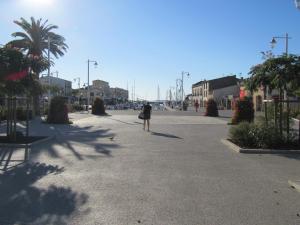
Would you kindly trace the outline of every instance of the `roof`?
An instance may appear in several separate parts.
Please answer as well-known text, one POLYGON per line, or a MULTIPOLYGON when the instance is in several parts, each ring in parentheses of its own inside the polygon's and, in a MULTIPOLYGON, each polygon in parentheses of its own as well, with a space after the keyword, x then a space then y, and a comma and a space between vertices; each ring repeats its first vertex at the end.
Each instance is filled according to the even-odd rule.
POLYGON ((205 82, 203 81, 199 81, 201 82, 198 82, 192 85, 192 87, 196 87, 201 85, 201 84, 205 82))
POLYGON ((209 84, 209 88, 212 90, 224 88, 230 86, 232 86, 237 85, 238 81, 238 80, 235 75, 231 76, 228 76, 215 79, 209 80, 206 81, 206 80, 198 82, 192 85, 193 88, 201 85, 206 82, 210 83, 209 84))
POLYGON ((238 80, 234 74, 233 76, 229 76, 215 79, 207 81, 209 82, 209 88, 212 90, 219 89, 231 86, 237 85, 238 80))

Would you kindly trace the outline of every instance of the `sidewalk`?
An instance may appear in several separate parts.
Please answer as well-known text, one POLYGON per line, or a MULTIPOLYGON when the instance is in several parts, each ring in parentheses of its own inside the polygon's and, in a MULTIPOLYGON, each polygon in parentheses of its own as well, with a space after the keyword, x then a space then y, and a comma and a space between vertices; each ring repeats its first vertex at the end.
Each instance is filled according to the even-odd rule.
MULTIPOLYGON (((43 118, 38 117, 30 121, 29 122, 29 136, 55 136, 57 133, 56 126, 58 125, 44 123, 42 119, 43 118)), ((26 122, 24 121, 22 122, 18 122, 17 125, 17 131, 21 131, 25 136, 26 132, 26 122)), ((3 121, 0 126, 0 136, 2 136, 6 135, 6 121, 3 121)))

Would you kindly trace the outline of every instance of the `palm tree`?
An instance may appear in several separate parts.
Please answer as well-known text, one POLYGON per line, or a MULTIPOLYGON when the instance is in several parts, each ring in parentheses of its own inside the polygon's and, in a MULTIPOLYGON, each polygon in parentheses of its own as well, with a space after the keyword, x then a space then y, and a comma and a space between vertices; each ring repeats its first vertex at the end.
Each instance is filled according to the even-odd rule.
MULTIPOLYGON (((25 54, 30 57, 37 60, 32 63, 31 67, 34 73, 34 79, 37 80, 39 79, 39 74, 49 66, 46 60, 48 51, 48 45, 50 40, 50 47, 49 51, 56 58, 63 56, 66 51, 68 47, 63 36, 57 34, 52 31, 58 28, 58 26, 50 24, 48 24, 48 20, 42 21, 42 19, 35 20, 32 16, 31 18, 31 22, 29 22, 23 18, 18 21, 14 21, 14 23, 21 27, 24 32, 16 32, 11 35, 14 37, 21 38, 16 40, 10 41, 7 45, 15 48, 19 48, 25 54), (45 67, 45 61, 48 66, 45 67)), ((39 113, 39 93, 32 93, 34 100, 34 112, 39 113)))
POLYGON ((22 39, 14 40, 8 43, 14 47, 19 48, 24 51, 27 55, 31 55, 41 57, 47 56, 48 45, 48 41, 50 38, 50 53, 57 58, 64 55, 68 47, 63 36, 57 34, 51 31, 59 27, 55 25, 47 24, 48 20, 42 22, 42 19, 35 20, 32 16, 31 18, 31 24, 23 18, 20 19, 20 21, 14 21, 14 23, 21 27, 25 32, 16 32, 11 35, 14 37, 18 37, 22 39))

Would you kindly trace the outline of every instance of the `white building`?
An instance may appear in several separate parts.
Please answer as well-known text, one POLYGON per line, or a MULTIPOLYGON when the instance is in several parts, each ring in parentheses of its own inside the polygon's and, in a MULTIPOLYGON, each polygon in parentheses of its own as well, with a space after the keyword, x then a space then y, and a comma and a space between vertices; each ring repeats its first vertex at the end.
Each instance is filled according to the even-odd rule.
MULTIPOLYGON (((50 76, 42 76, 39 80, 42 85, 45 86, 50 87, 50 95, 53 96, 59 95, 69 97, 72 95, 72 82, 67 80, 56 77, 50 76)), ((45 94, 45 96, 48 96, 48 94, 45 94)))

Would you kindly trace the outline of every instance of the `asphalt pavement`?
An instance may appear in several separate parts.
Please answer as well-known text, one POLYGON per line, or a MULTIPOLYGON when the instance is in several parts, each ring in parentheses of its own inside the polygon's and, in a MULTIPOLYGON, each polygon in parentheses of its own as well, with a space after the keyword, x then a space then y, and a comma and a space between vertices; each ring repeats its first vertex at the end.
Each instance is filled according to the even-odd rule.
MULTIPOLYGON (((101 117, 88 114, 69 114, 74 124, 68 125, 52 125, 52 129, 56 136, 55 140, 33 147, 30 154, 30 163, 13 168, 0 176, 0 224, 51 224, 90 225, 94 224, 129 225, 138 224, 155 225, 300 225, 300 193, 289 186, 288 180, 300 179, 300 157, 293 155, 247 155, 235 153, 222 144, 220 140, 227 136, 228 128, 226 119, 203 117, 200 113, 190 112, 154 112, 151 121, 151 132, 143 131, 142 121, 137 118, 138 111, 109 111, 109 116, 101 117)), ((11 159, 21 159, 23 154, 22 148, 13 151, 11 159)))

